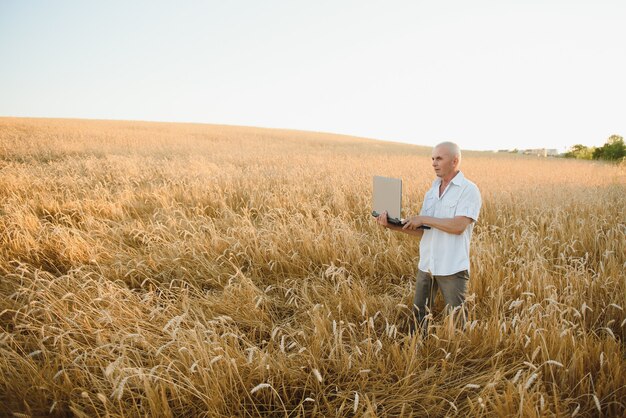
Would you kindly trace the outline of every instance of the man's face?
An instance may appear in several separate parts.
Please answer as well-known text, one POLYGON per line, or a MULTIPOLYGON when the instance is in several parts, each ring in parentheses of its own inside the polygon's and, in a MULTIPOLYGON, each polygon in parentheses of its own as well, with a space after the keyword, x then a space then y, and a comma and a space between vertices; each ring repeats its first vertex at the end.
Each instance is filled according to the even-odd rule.
POLYGON ((432 165, 435 171, 436 176, 443 178, 447 177, 450 174, 455 171, 458 161, 456 157, 453 157, 448 147, 444 146, 440 146, 434 148, 432 152, 432 165))

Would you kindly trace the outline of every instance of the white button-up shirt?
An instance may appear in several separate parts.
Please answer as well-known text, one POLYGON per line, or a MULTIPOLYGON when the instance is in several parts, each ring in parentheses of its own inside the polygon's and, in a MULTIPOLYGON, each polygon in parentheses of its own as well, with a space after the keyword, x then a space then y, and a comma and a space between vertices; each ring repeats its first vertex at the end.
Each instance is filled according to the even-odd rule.
MULTIPOLYGON (((433 275, 451 275, 461 271, 470 269, 469 253, 470 249, 470 243, 474 222, 471 222, 462 234, 458 235, 449 233, 433 228, 424 231, 420 244, 420 256, 418 268, 425 272, 429 272, 433 275)), ((439 198, 439 189, 442 180, 437 178, 425 195, 420 215, 441 218, 453 218, 457 216, 466 216, 477 222, 481 206, 481 198, 479 189, 474 183, 466 179, 461 171, 452 180, 439 198)))

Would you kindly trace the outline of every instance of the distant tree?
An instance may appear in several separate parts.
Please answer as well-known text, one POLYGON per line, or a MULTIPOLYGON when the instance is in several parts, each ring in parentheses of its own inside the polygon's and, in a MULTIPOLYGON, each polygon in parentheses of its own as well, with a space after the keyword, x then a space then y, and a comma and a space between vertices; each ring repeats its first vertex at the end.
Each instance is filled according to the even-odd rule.
POLYGON ((616 135, 612 135, 603 146, 598 148, 594 150, 593 155, 593 159, 612 160, 610 161, 622 160, 626 155, 626 146, 623 137, 616 135))
POLYGON ((577 144, 572 146, 569 151, 563 155, 567 158, 571 158, 591 160, 593 157, 595 151, 595 147, 588 147, 581 144, 577 144))

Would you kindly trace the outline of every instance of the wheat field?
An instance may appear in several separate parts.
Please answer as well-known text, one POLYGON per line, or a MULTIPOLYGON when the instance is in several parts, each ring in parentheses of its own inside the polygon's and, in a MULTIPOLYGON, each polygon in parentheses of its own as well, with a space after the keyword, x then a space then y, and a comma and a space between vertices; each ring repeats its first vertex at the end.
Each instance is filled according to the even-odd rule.
POLYGON ((472 263, 468 299, 469 318, 462 330, 451 325, 438 296, 428 338, 407 335, 419 244, 415 238, 381 229, 370 216, 372 174, 401 177, 405 182, 404 210, 415 214, 434 177, 430 163, 430 148, 319 133, 195 124, 0 118, 0 416, 136 417, 141 416, 329 416, 462 416, 626 416, 626 175, 624 166, 579 161, 472 152, 463 155, 462 171, 482 189, 483 208, 472 239, 472 263))

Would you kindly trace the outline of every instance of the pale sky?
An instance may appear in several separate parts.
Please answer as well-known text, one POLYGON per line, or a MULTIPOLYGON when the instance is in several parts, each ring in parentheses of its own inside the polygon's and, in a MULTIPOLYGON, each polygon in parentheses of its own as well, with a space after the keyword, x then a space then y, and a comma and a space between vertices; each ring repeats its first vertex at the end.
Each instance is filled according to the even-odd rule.
POLYGON ((462 1, 293 1, 64 1, 0 0, 0 116, 54 117, 195 122, 297 129, 338 133, 426 145, 452 139, 464 149, 490 149, 544 147, 563 149, 574 144, 602 145, 611 134, 626 135, 626 0, 462 1))

